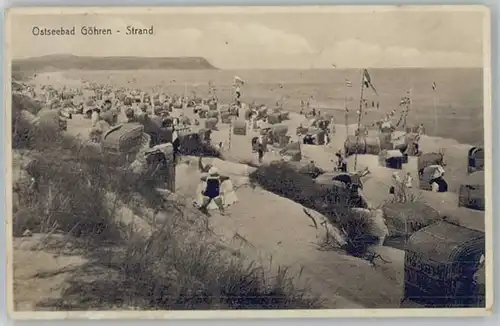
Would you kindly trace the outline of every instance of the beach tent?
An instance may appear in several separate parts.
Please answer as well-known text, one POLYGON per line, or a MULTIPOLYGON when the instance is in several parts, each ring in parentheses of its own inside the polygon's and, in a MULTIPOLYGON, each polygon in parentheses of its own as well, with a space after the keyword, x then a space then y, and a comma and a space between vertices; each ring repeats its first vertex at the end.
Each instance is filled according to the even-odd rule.
POLYGON ((380 153, 381 149, 380 139, 377 137, 364 137, 360 136, 360 137, 349 135, 346 140, 344 144, 344 150, 346 157, 355 154, 368 154, 377 155, 380 153))
POLYGON ((485 211, 485 176, 484 171, 477 171, 469 174, 459 188, 459 198, 458 205, 462 207, 478 210, 485 211))
POLYGON ((384 217, 389 230, 389 237, 392 238, 406 238, 405 239, 415 232, 436 222, 441 220, 441 217, 438 211, 424 202, 417 201, 415 202, 406 202, 402 203, 398 202, 392 202, 386 203, 381 207, 384 213, 384 217))

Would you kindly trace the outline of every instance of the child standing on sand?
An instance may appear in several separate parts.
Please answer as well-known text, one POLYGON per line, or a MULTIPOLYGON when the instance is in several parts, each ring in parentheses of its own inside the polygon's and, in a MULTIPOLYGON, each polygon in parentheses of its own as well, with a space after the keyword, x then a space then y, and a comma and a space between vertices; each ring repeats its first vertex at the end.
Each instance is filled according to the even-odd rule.
POLYGON ((337 158, 336 166, 336 170, 340 172, 347 172, 347 161, 343 156, 340 150, 335 154, 337 158))
POLYGON ((257 141, 257 144, 258 160, 259 163, 262 163, 264 154, 264 143, 262 135, 261 137, 260 135, 257 141))

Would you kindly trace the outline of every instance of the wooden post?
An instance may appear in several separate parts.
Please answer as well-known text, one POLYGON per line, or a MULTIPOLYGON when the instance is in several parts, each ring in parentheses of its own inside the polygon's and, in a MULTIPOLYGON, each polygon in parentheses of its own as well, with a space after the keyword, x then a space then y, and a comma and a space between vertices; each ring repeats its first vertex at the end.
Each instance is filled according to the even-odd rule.
POLYGON ((182 106, 184 111, 187 107, 187 83, 185 83, 184 92, 184 97, 183 104, 182 106))
POLYGON ((356 150, 355 154, 354 165, 354 171, 356 171, 357 165, 358 150, 359 146, 360 134, 360 130, 362 114, 363 99, 364 91, 364 69, 362 70, 361 83, 361 88, 360 95, 359 108, 357 126, 356 150))
POLYGON ((176 187, 176 168, 177 162, 175 162, 174 157, 173 148, 171 145, 168 152, 167 161, 167 177, 166 175, 167 182, 167 186, 166 184, 167 189, 173 193, 175 193, 176 187))

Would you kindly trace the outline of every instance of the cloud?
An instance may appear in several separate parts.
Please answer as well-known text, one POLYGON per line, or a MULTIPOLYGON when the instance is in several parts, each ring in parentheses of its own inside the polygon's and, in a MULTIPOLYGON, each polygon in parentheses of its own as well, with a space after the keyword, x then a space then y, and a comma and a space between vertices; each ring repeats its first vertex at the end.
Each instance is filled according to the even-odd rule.
MULTIPOLYGON (((272 28, 262 24, 253 23, 239 24, 235 22, 213 22, 198 28, 175 28, 163 29, 159 26, 155 26, 155 36, 135 36, 125 35, 126 27, 147 28, 151 26, 146 22, 109 16, 104 19, 100 16, 85 17, 84 26, 96 26, 100 28, 109 28, 113 31, 120 30, 120 35, 116 33, 112 36, 81 36, 54 38, 33 37, 23 23, 24 34, 13 40, 14 55, 23 57, 57 53, 70 53, 78 55, 101 56, 204 56, 217 66, 225 68, 235 68, 253 66, 272 67, 282 62, 287 62, 287 58, 302 55, 307 55, 313 53, 313 49, 307 40, 299 35, 272 28)), ((81 24, 75 24, 78 35, 81 24)), ((44 27, 53 27, 46 23, 44 27)))
POLYGON ((324 66, 333 63, 340 67, 477 67, 481 66, 483 60, 482 55, 459 52, 445 51, 421 51, 415 48, 394 46, 386 47, 382 47, 376 44, 361 41, 357 39, 347 39, 335 43, 335 45, 324 50, 317 61, 319 65, 324 66))
POLYGON ((284 53, 297 54, 310 53, 312 50, 307 40, 301 36, 275 29, 270 28, 264 25, 252 23, 253 24, 238 25, 234 23, 212 23, 204 32, 207 38, 216 39, 223 41, 230 47, 241 52, 280 54, 284 53))
POLYGON ((306 39, 296 34, 285 32, 281 30, 270 28, 264 25, 252 23, 239 25, 231 22, 217 22, 209 25, 203 29, 202 35, 196 44, 199 51, 216 65, 223 67, 233 67, 235 68, 256 65, 266 67, 273 67, 281 61, 287 61, 287 57, 291 57, 301 55, 305 55, 313 53, 313 49, 306 39))
MULTIPOLYGON (((356 38, 350 38, 326 44, 318 44, 324 48, 315 48, 306 38, 301 35, 253 22, 216 21, 211 23, 197 22, 196 27, 176 28, 161 28, 161 24, 155 25, 155 35, 130 36, 125 34, 126 27, 147 28, 151 26, 148 21, 126 19, 116 16, 103 16, 98 15, 79 20, 86 26, 94 26, 122 31, 112 36, 34 37, 31 33, 32 22, 20 24, 16 28, 16 37, 13 41, 13 55, 22 57, 58 53, 70 53, 78 55, 101 56, 203 56, 216 66, 227 69, 236 68, 331 68, 333 64, 340 67, 477 67, 482 65, 482 55, 457 52, 422 51, 416 48, 395 46, 385 47, 356 38)), ((41 24, 46 27, 59 27, 60 23, 54 26, 46 20, 41 24)), ((67 21, 67 25, 75 24, 78 31, 82 24, 67 21)))

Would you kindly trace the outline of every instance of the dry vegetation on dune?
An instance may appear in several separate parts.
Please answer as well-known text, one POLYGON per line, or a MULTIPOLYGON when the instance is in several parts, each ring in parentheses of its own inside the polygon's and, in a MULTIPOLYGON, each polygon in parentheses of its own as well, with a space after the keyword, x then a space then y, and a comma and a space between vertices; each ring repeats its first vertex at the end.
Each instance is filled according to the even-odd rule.
POLYGON ((13 186, 19 202, 14 205, 13 232, 17 237, 27 229, 34 233, 63 233, 69 242, 76 245, 74 251, 83 253, 88 262, 72 274, 68 282, 69 286, 62 292, 62 298, 38 304, 35 309, 91 310, 98 309, 276 309, 320 308, 320 301, 294 286, 294 277, 288 274, 286 269, 280 267, 278 275, 266 275, 263 270, 229 255, 211 242, 211 234, 199 225, 202 217, 198 215, 188 215, 177 202, 166 202, 154 192, 146 179, 122 170, 110 164, 96 151, 91 148, 83 148, 81 143, 50 128, 34 128, 21 117, 20 111, 23 107, 16 104, 13 108, 13 135, 14 167, 27 156, 36 158, 35 170, 39 173, 39 191, 33 191, 28 185, 18 182, 13 186), (161 224, 152 222, 153 226, 149 232, 139 232, 123 221, 124 206, 134 206, 136 215, 145 216, 153 210, 162 210, 166 217, 161 224))

